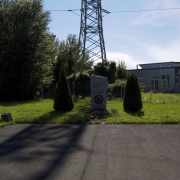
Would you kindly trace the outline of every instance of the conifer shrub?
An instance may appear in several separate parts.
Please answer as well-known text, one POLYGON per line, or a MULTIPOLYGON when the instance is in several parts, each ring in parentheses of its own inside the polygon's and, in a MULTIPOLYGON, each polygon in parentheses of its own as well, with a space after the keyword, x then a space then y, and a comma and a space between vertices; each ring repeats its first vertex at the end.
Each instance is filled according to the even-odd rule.
POLYGON ((124 99, 123 103, 124 111, 127 111, 134 112, 142 109, 142 105, 141 94, 140 87, 138 82, 137 77, 134 73, 132 73, 128 75, 127 85, 126 86, 124 99))
POLYGON ((72 100, 72 96, 68 85, 67 82, 67 81, 64 69, 62 65, 61 64, 59 75, 59 77, 56 89, 54 103, 53 109, 54 107, 55 111, 61 112, 65 112, 70 111, 73 109, 74 105, 72 100))

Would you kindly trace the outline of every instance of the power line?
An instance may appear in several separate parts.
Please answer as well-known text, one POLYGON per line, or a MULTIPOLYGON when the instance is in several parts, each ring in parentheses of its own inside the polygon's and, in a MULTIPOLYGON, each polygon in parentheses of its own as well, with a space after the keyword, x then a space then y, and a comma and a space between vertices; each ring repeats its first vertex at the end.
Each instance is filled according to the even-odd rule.
POLYGON ((69 12, 76 11, 80 11, 80 9, 76 9, 72 10, 47 10, 50 11, 71 11, 69 12))
POLYGON ((136 12, 146 12, 159 11, 163 11, 176 10, 180 10, 180 8, 168 8, 166 9, 156 9, 146 10, 148 9, 144 10, 129 10, 125 11, 119 10, 121 11, 108 12, 111 13, 129 13, 133 12, 131 13, 136 12))
POLYGON ((73 10, 49 10, 47 11, 52 11, 56 12, 54 11, 58 12, 62 12, 65 11, 63 12, 67 11, 72 13, 78 16, 81 16, 74 11, 80 11, 80 9, 75 9, 73 10))
POLYGON ((80 15, 74 12, 74 11, 68 10, 78 16, 80 16, 80 15))
MULTIPOLYGON (((140 10, 126 10, 112 11, 113 12, 103 9, 102 8, 102 12, 106 14, 105 16, 111 13, 134 13, 143 12, 147 12, 162 11, 176 10, 180 10, 180 8, 168 8, 164 9, 160 8, 161 9, 146 9, 142 10, 144 9, 140 10)), ((71 10, 48 10, 51 11, 64 12, 62 11, 66 12, 65 11, 73 13, 78 16, 81 16, 78 14, 74 12, 77 11, 81 11, 81 9, 75 9, 71 10)))

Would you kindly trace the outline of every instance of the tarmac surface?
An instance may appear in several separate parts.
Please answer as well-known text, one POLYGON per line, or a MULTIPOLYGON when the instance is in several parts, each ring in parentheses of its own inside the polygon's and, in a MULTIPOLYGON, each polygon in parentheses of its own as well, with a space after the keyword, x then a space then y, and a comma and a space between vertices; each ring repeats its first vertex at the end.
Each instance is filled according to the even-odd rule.
POLYGON ((0 129, 0 180, 176 180, 180 179, 180 125, 91 125, 87 124, 77 125, 62 125, 46 124, 42 125, 24 124, 16 124, 0 129))

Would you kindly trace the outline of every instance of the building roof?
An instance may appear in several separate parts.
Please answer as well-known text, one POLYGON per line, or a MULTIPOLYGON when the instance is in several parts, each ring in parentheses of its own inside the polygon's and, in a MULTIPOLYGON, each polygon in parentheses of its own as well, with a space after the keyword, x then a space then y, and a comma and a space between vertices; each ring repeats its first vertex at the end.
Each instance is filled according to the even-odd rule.
POLYGON ((176 64, 180 64, 180 62, 177 62, 171 61, 169 62, 163 62, 153 63, 139 64, 137 65, 141 66, 146 65, 150 65, 157 64, 155 65, 160 64, 165 64, 169 63, 176 64))

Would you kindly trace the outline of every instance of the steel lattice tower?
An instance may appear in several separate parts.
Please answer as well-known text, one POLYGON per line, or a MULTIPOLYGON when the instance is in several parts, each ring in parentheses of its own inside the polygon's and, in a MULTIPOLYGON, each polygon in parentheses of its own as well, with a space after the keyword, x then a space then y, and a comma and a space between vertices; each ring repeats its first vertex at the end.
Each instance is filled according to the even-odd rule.
MULTIPOLYGON (((78 46, 77 55, 77 62, 81 62, 82 66, 84 65, 85 54, 89 54, 89 60, 93 61, 100 60, 102 61, 102 65, 104 65, 104 60, 106 59, 106 55, 104 39, 103 35, 102 16, 102 11, 101 0, 82 0, 81 9, 81 22, 80 29, 78 46)), ((81 70, 84 68, 80 67, 82 68, 81 70)))

